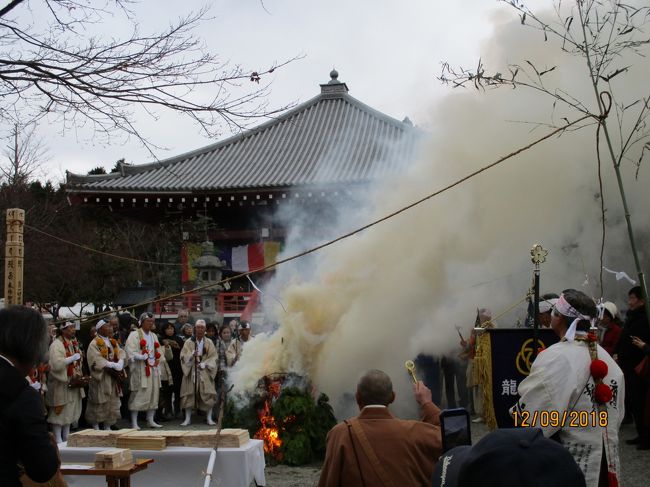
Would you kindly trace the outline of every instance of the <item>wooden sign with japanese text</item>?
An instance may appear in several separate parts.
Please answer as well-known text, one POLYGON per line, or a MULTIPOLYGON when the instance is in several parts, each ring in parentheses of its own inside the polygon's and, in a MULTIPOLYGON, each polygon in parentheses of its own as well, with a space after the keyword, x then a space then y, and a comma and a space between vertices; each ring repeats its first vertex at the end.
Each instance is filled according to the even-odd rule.
POLYGON ((17 208, 6 209, 6 224, 7 230, 6 234, 5 255, 4 292, 5 306, 9 306, 17 304, 23 304, 23 278, 24 256, 23 228, 25 220, 25 211, 17 208))

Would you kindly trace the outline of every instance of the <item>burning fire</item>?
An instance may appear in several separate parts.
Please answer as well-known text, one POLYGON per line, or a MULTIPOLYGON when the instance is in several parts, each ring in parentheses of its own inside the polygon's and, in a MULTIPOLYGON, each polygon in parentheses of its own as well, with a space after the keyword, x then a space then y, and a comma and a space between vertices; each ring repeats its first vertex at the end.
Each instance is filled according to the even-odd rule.
POLYGON ((281 462, 284 456, 281 451, 282 441, 279 436, 280 431, 276 420, 271 413, 271 409, 272 401, 280 395, 282 380, 271 380, 265 377, 267 396, 265 400, 263 408, 258 413, 259 420, 261 426, 255 434, 254 438, 263 440, 264 444, 263 447, 266 454, 272 456, 276 461, 281 462))
POLYGON ((258 413, 261 426, 255 434, 254 438, 263 440, 264 444, 263 446, 266 454, 270 455, 279 462, 281 462, 283 456, 281 451, 282 441, 279 437, 279 431, 275 419, 271 413, 271 402, 272 398, 267 398, 261 411, 258 413))

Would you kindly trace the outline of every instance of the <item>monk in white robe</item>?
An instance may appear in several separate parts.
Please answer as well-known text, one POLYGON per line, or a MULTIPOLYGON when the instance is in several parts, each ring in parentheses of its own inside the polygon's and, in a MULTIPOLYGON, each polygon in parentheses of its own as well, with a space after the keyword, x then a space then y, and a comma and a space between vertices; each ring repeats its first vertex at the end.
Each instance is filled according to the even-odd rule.
POLYGON ((552 313, 551 326, 562 340, 541 352, 532 365, 530 375, 520 383, 518 390, 520 397, 518 403, 510 411, 519 426, 526 419, 525 426, 541 427, 545 436, 557 438, 573 456, 584 475, 587 487, 598 487, 599 480, 606 483, 615 479, 620 484, 620 465, 618 447, 619 441, 618 434, 624 415, 625 384, 621 369, 606 351, 597 344, 597 335, 589 332, 589 321, 596 318, 596 307, 593 300, 580 291, 567 290, 559 298, 552 313), (592 363, 596 361, 603 361, 600 368, 604 376, 593 374, 592 363))
POLYGON ((47 420, 51 425, 57 443, 67 440, 71 424, 77 422, 81 415, 82 405, 82 399, 85 395, 83 387, 71 387, 75 380, 82 380, 83 375, 82 368, 82 354, 75 336, 75 324, 69 321, 60 325, 60 336, 51 343, 49 350, 49 368, 47 392, 45 397, 49 412, 47 420))
POLYGON ((180 394, 181 398, 181 406, 185 411, 185 419, 181 426, 188 426, 191 422, 192 411, 195 407, 206 412, 206 421, 210 426, 215 424, 212 417, 215 403, 217 398, 215 386, 215 378, 218 367, 218 352, 213 342, 205 336, 206 328, 205 320, 196 320, 194 328, 194 336, 185 342, 180 354, 180 358, 183 375, 180 394))
POLYGON ((120 399, 122 392, 119 374, 123 373, 126 354, 119 346, 118 342, 113 338, 113 326, 117 321, 117 317, 112 317, 109 321, 99 320, 96 325, 97 335, 90 343, 87 350, 87 360, 92 380, 89 386, 86 413, 86 419, 95 429, 99 429, 99 424, 103 423, 104 429, 108 430, 120 419, 120 399))
POLYGON ((154 321, 153 314, 147 312, 142 314, 139 321, 140 325, 139 329, 131 332, 127 339, 125 347, 129 365, 129 383, 130 387, 129 408, 131 415, 132 428, 139 429, 137 420, 139 411, 146 411, 147 424, 154 429, 162 426, 154 422, 154 416, 158 406, 161 382, 160 364, 164 359, 157 336, 153 331, 154 321))

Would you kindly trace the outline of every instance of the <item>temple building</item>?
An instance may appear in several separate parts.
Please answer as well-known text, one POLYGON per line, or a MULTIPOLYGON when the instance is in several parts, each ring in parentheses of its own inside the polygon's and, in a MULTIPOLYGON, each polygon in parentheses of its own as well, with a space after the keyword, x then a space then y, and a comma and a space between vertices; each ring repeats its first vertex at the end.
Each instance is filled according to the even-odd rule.
POLYGON ((332 205, 338 204, 377 177, 393 174, 399 170, 400 162, 413 156, 420 133, 407 118, 401 122, 366 105, 350 95, 346 84, 338 80, 338 73, 333 70, 327 83, 320 85, 320 93, 277 117, 252 129, 210 145, 159 162, 137 165, 121 163, 116 174, 82 175, 67 173, 66 190, 71 204, 103 206, 125 217, 151 222, 161 220, 178 222, 181 242, 180 257, 184 265, 180 287, 190 288, 194 278, 192 261, 200 255, 202 238, 194 238, 191 228, 205 223, 205 237, 212 241, 226 263, 226 269, 238 272, 255 269, 274 261, 286 238, 288 222, 278 218, 278 209, 290 204, 312 209, 316 212, 325 211, 332 205))

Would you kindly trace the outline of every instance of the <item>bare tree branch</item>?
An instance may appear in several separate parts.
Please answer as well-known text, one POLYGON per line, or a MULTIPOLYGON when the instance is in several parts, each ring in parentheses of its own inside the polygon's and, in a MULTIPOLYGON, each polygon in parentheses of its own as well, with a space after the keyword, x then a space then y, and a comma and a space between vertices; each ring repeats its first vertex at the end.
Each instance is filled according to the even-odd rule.
POLYGON ((37 138, 35 125, 23 126, 17 123, 15 123, 12 129, 10 142, 3 151, 5 160, 0 163, 0 178, 4 184, 14 187, 17 186, 23 186, 39 175, 43 165, 48 160, 48 151, 41 139, 37 138))
POLYGON ((142 134, 135 122, 135 109, 139 107, 155 119, 159 109, 181 114, 196 122, 207 136, 218 136, 225 126, 234 131, 248 125, 251 119, 270 116, 284 110, 287 106, 269 108, 265 99, 269 89, 269 83, 260 85, 260 81, 295 58, 251 70, 230 63, 207 51, 206 46, 192 33, 200 24, 209 19, 205 8, 180 18, 164 30, 151 34, 141 34, 139 25, 128 8, 129 0, 106 0, 105 4, 72 0, 43 0, 51 19, 44 29, 35 27, 42 19, 34 18, 32 23, 19 22, 8 15, 22 2, 13 1, 3 9, 0 22, 0 120, 14 124, 18 112, 22 121, 33 122, 46 115, 60 121, 63 129, 86 126, 92 127, 95 134, 109 140, 112 135, 120 134, 135 137, 148 147, 155 147, 142 134), (91 26, 116 15, 125 16, 131 25, 131 34, 121 39, 103 39, 89 34, 91 26))
POLYGON ((12 0, 11 2, 1 9, 0 10, 0 17, 2 17, 6 14, 8 13, 25 0, 12 0))
MULTIPOLYGON (((452 68, 448 62, 443 63, 439 79, 455 88, 473 85, 478 89, 505 86, 530 88, 552 99, 554 113, 558 103, 597 119, 596 142, 599 176, 601 169, 601 140, 604 146, 606 156, 613 165, 619 189, 632 253, 640 282, 646 294, 645 279, 640 264, 620 169, 622 161, 630 161, 635 164, 637 178, 642 163, 650 151, 650 89, 643 86, 639 92, 630 92, 628 87, 622 84, 625 76, 636 67, 631 60, 636 55, 640 59, 646 56, 650 37, 647 32, 650 19, 650 7, 639 2, 637 6, 620 3, 616 0, 578 0, 568 3, 557 0, 554 4, 555 19, 539 16, 530 10, 522 0, 501 0, 516 11, 522 24, 543 32, 545 42, 551 37, 558 41, 561 49, 580 58, 586 67, 585 74, 593 89, 591 103, 578 99, 579 94, 571 95, 565 90, 546 86, 543 76, 557 67, 540 69, 532 60, 507 66, 510 76, 505 78, 498 72, 489 75, 480 60, 477 69, 452 68), (617 131, 610 130, 612 119, 617 131), (617 93, 621 95, 622 102, 617 100, 617 93), (587 108, 595 102, 595 108, 587 108)), ((601 184, 601 209, 603 221, 606 213, 601 184)), ((646 314, 650 320, 650 302, 646 301, 646 314)), ((605 235, 603 226, 603 247, 605 235)))

